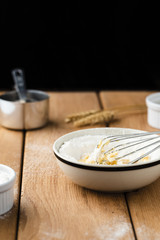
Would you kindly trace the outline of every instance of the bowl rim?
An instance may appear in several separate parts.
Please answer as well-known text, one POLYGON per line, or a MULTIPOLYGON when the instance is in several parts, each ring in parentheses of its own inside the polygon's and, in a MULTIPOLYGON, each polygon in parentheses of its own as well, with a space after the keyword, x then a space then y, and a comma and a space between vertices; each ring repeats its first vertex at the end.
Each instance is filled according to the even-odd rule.
MULTIPOLYGON (((84 129, 73 131, 63 135, 56 140, 53 145, 53 150, 54 154, 58 160, 64 163, 73 167, 89 170, 100 171, 123 171, 134 170, 138 170, 155 166, 159 164, 160 164, 160 159, 155 161, 151 161, 149 162, 136 164, 130 165, 124 164, 126 165, 102 165, 90 164, 79 162, 72 161, 64 157, 62 157, 58 150, 56 146, 59 142, 62 139, 70 135, 75 134, 79 132, 85 132, 86 130, 89 131, 95 131, 99 129, 103 129, 103 130, 107 129, 114 130, 121 129, 137 131, 144 132, 148 132, 137 129, 126 128, 110 127, 102 127, 100 128, 94 128, 84 129)), ((62 142, 61 146, 63 144, 62 142)))
MULTIPOLYGON (((29 104, 36 103, 48 100, 50 97, 50 96, 47 92, 39 90, 33 89, 27 89, 27 93, 35 94, 42 97, 42 99, 39 99, 32 102, 25 102, 25 104, 29 104)), ((4 99, 6 97, 12 96, 10 95, 16 94, 16 90, 13 90, 5 92, 0 95, 0 101, 3 102, 18 104, 21 102, 18 100, 10 101, 12 100, 4 99)))

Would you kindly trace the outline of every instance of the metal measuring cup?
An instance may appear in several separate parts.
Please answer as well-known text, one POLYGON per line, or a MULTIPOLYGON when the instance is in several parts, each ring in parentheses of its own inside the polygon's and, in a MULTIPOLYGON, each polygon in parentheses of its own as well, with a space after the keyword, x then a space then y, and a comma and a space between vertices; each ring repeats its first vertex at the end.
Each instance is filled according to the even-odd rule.
POLYGON ((15 86, 16 90, 14 91, 7 92, 1 95, 0 98, 0 124, 5 127, 11 129, 15 129, 19 130, 26 129, 26 130, 39 128, 45 126, 48 121, 49 99, 49 95, 42 91, 36 90, 26 90, 25 85, 24 74, 22 70, 20 69, 14 69, 12 72, 13 80, 14 78, 15 86))

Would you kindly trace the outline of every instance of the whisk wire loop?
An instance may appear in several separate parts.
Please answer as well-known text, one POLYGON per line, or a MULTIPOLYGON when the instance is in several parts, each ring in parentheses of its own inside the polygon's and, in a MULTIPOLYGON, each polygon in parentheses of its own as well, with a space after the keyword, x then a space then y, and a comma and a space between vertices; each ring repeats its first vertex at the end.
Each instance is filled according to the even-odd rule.
POLYGON ((128 164, 133 164, 147 156, 155 151, 160 148, 160 144, 160 140, 156 140, 159 138, 160 138, 160 135, 157 135, 155 134, 160 134, 160 131, 155 131, 153 132, 134 133, 132 134, 114 135, 111 135, 105 138, 105 139, 109 140, 109 143, 116 142, 120 143, 119 144, 110 148, 110 149, 104 152, 104 154, 106 154, 114 152, 115 150, 119 152, 118 153, 120 153, 120 151, 124 150, 128 148, 131 148, 132 150, 130 152, 124 153, 120 156, 116 156, 115 160, 119 160, 123 159, 123 158, 145 149, 146 149, 147 152, 145 152, 139 156, 134 158, 133 160, 130 160, 128 164), (151 149, 148 150, 147 148, 149 148, 158 144, 159 144, 159 145, 151 149), (132 149, 132 147, 136 147, 136 145, 140 147, 134 148, 132 149), (123 142, 123 140, 127 141, 128 142, 123 142), (149 144, 149 141, 153 141, 151 142, 149 144), (131 140, 134 139, 135 137, 135 140, 131 140), (153 136, 151 135, 154 135, 156 136, 153 136), (148 137, 148 138, 144 138, 146 137, 148 137), (139 145, 142 144, 142 146, 139 145), (151 137, 150 137, 147 136, 151 136, 151 137), (140 136, 140 140, 139 138, 140 136))

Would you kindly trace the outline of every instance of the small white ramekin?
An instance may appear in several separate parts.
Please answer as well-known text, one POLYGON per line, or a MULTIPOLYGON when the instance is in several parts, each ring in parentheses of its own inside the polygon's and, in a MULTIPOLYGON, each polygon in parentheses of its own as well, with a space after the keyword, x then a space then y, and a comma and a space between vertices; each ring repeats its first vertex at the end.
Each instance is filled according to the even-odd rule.
POLYGON ((160 129, 160 92, 158 92, 156 93, 150 94, 150 95, 146 97, 146 104, 148 108, 148 112, 147 116, 148 124, 153 127, 156 128, 160 129))
POLYGON ((5 165, 1 164, 0 165, 0 171, 2 171, 8 174, 9 178, 7 181, 1 184, 0 185, 0 215, 1 215, 7 212, 12 208, 14 201, 14 184, 16 176, 16 175, 15 171, 11 168, 5 165))

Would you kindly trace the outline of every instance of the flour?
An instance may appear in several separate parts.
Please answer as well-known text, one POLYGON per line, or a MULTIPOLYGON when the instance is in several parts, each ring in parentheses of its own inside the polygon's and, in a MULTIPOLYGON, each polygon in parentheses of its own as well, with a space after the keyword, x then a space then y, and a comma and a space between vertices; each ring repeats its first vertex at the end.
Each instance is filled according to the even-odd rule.
POLYGON ((112 218, 104 224, 101 225, 95 228, 93 228, 91 232, 85 232, 85 236, 90 240, 118 240, 127 239, 132 239, 131 237, 132 235, 134 240, 134 236, 132 231, 132 227, 130 222, 127 222, 126 218, 123 216, 119 216, 121 217, 114 217, 112 218), (130 238, 129 237, 130 235, 130 238))
POLYGON ((160 229, 157 230, 159 231, 157 231, 150 227, 144 226, 146 225, 141 225, 140 227, 136 228, 136 232, 138 237, 141 238, 142 235, 145 240, 151 240, 149 239, 156 240, 160 239, 160 229))
MULTIPOLYGON (((132 231, 132 227, 130 223, 125 219, 126 218, 122 216, 118 218, 117 217, 113 217, 115 218, 109 220, 107 223, 94 228, 94 227, 88 230, 90 231, 85 231, 82 233, 82 239, 95 240, 117 240, 128 239, 132 239, 131 235, 132 237, 133 235, 133 240, 134 240, 134 236, 132 231)), ((53 238, 58 240, 59 239, 66 239, 67 233, 61 229, 57 229, 53 230, 53 228, 51 229, 50 230, 48 226, 43 232, 43 225, 42 228, 40 231, 41 238, 42 240, 47 238, 49 240, 53 239, 53 238)))
POLYGON ((114 223, 113 226, 111 226, 103 225, 98 228, 95 230, 95 234, 96 238, 94 239, 105 240, 119 240, 124 239, 124 238, 127 234, 128 232, 129 234, 130 227, 129 229, 129 224, 124 222, 120 223, 114 223))
POLYGON ((80 137, 76 137, 70 140, 65 142, 61 147, 59 150, 60 154, 65 157, 69 159, 69 160, 76 161, 79 159, 80 159, 86 154, 88 154, 94 151, 95 148, 99 141, 104 137, 106 136, 102 135, 98 135, 94 136, 88 135, 87 135, 80 137))
POLYGON ((65 233, 60 229, 59 229, 54 232, 49 232, 45 231, 41 232, 41 238, 42 240, 45 239, 50 240, 55 239, 59 240, 57 239, 65 239, 65 233), (44 239, 43 237, 44 235, 44 239))
POLYGON ((58 239, 56 240, 61 240, 65 239, 66 233, 64 232, 66 231, 60 228, 56 228, 55 226, 50 226, 52 225, 47 224, 47 222, 42 222, 40 227, 38 235, 39 237, 38 239, 44 240, 48 239, 46 240, 58 239))
POLYGON ((45 144, 46 143, 39 145, 41 144, 33 143, 28 143, 26 146, 26 150, 34 153, 36 152, 36 153, 40 154, 45 152, 50 154, 51 152, 52 154, 52 148, 47 144, 49 143, 45 144))

